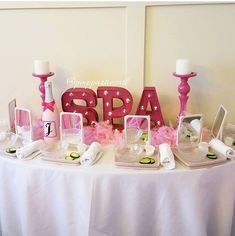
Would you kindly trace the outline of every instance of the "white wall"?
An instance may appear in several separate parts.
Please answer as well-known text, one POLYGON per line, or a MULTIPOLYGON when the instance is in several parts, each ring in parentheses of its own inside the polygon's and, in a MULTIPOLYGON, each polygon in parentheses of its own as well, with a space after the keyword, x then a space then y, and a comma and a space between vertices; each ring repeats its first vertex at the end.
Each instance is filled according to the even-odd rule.
POLYGON ((235 112, 234 105, 235 85, 235 31, 232 25, 235 20, 235 4, 219 5, 193 5, 171 6, 159 6, 147 7, 146 48, 145 80, 147 85, 153 85, 157 86, 164 114, 170 119, 174 119, 175 115, 178 111, 177 88, 180 79, 171 76, 171 72, 174 70, 176 58, 190 58, 194 64, 194 71, 198 73, 198 76, 189 80, 191 87, 190 97, 188 103, 188 110, 194 113, 203 113, 208 124, 212 123, 218 107, 222 103, 228 109, 229 113, 228 121, 235 123, 235 112))
MULTIPOLYGON (((135 108, 144 85, 156 86, 166 124, 171 119, 174 123, 179 110, 177 87, 180 81, 171 75, 175 68, 175 62, 177 58, 189 58, 193 61, 198 77, 190 79, 191 91, 187 109, 193 113, 204 113, 207 124, 211 124, 219 104, 223 104, 229 111, 228 121, 235 122, 235 109, 233 109, 233 94, 235 94, 235 32, 232 25, 235 20, 235 4, 173 5, 164 5, 140 2, 136 3, 78 3, 74 2, 34 3, 12 3, 0 3, 0 61, 1 81, 0 94, 1 103, 0 110, 1 118, 6 118, 7 106, 8 101, 16 97, 18 105, 32 109, 34 115, 39 116, 41 112, 40 99, 38 90, 39 80, 31 76, 34 59, 48 59, 51 64, 51 70, 57 74, 52 78, 56 98, 60 108, 60 97, 65 90, 73 85, 67 84, 67 80, 92 81, 104 86, 107 81, 111 85, 118 85, 122 84, 134 94, 135 102, 135 108)), ((92 87, 95 91, 97 86, 92 87)))

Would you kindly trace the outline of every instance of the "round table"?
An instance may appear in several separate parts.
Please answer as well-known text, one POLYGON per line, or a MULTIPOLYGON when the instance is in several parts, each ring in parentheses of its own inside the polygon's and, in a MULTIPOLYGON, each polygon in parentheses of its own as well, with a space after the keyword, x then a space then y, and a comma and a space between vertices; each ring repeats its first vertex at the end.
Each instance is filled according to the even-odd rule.
POLYGON ((103 157, 98 163, 91 167, 73 166, 51 163, 38 159, 24 161, 0 156, 0 230, 2 236, 71 236, 76 235, 87 236, 154 236, 158 235, 169 236, 175 235, 186 236, 199 236, 208 235, 217 236, 235 235, 235 161, 230 161, 225 164, 216 167, 190 170, 183 167, 178 163, 175 170, 167 171, 161 168, 148 170, 142 169, 132 169, 116 167, 114 163, 113 151, 111 146, 107 146, 103 157))

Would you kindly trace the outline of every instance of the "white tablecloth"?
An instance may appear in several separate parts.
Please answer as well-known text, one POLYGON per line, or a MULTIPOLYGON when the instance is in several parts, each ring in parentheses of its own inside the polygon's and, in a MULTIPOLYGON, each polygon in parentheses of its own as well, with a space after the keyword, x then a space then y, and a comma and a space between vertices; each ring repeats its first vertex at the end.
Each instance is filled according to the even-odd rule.
POLYGON ((115 166, 113 160, 113 152, 107 147, 107 154, 93 167, 69 166, 48 163, 39 159, 28 161, 14 160, 0 156, 0 235, 5 236, 71 236, 75 235, 84 236, 154 236, 158 235, 169 236, 175 235, 186 236, 226 236, 235 235, 235 161, 226 164, 208 169, 187 170, 177 165, 177 169, 172 171, 158 170, 137 170, 120 168, 115 166))

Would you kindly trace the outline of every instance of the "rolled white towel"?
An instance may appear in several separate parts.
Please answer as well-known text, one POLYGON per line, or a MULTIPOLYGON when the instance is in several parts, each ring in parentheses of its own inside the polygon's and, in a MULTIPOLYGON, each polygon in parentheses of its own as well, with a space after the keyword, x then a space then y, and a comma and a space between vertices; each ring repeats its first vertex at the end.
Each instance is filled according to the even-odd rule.
POLYGON ((174 154, 172 152, 170 145, 166 143, 164 143, 159 145, 160 161, 161 165, 165 167, 163 168, 170 170, 170 169, 174 169, 175 167, 175 163, 174 154))
POLYGON ((101 149, 102 151, 102 149, 101 145, 97 142, 93 142, 90 146, 87 151, 86 150, 80 158, 80 161, 81 165, 86 166, 90 166, 92 165, 99 160, 102 154, 101 149))
POLYGON ((32 142, 28 144, 23 147, 16 150, 16 154, 17 158, 21 159, 25 159, 30 157, 30 155, 38 151, 39 151, 42 146, 44 142, 43 140, 39 140, 32 142))
POLYGON ((235 153, 234 149, 233 149, 230 147, 224 144, 221 140, 217 139, 212 139, 209 144, 210 147, 215 151, 225 156, 225 157, 231 159, 229 158, 233 158, 235 157, 235 153))

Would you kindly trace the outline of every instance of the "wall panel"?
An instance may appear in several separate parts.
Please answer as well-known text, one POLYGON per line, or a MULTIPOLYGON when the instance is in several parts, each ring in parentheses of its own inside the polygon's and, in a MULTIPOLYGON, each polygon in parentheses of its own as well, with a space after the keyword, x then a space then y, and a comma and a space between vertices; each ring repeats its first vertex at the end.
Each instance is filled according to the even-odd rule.
POLYGON ((198 77, 189 79, 191 87, 190 97, 188 103, 188 110, 192 113, 203 113, 205 116, 206 123, 212 123, 218 107, 222 102, 229 111, 228 121, 235 121, 235 112, 233 100, 233 96, 235 93, 235 49, 234 45, 235 39, 235 32, 231 26, 235 19, 235 4, 219 5, 183 5, 161 6, 151 6, 147 7, 146 16, 146 41, 145 64, 145 85, 154 85, 157 87, 162 107, 166 120, 174 120, 179 111, 179 105, 177 87, 179 83, 179 79, 172 76, 172 72, 175 71, 175 62, 177 58, 187 58, 191 59, 194 65, 194 71, 198 73, 198 77))
MULTIPOLYGON (((51 68, 56 74, 52 79, 54 86, 55 96, 60 107, 60 96, 67 88, 74 87, 89 87, 95 90, 99 86, 109 85, 116 86, 127 87, 136 97, 143 87, 143 83, 144 21, 143 8, 122 5, 118 6, 103 6, 96 3, 93 7, 89 6, 73 7, 68 8, 64 7, 58 8, 54 6, 46 7, 29 7, 13 9, 4 8, 0 9, 0 26, 1 30, 0 47, 1 54, 0 55, 1 73, 3 81, 1 88, 1 99, 3 106, 0 107, 2 116, 6 116, 7 102, 16 96, 18 105, 30 108, 36 116, 40 116, 41 110, 38 89, 39 81, 31 76, 33 69, 33 59, 48 59, 51 64, 51 68), (136 27, 132 27, 134 22, 137 23, 136 27)), ((100 110, 101 103, 97 109, 100 110)))
MULTIPOLYGON (((60 109, 60 96, 67 88, 75 86, 91 86, 95 91, 98 85, 110 85, 127 87, 133 94, 135 102, 132 114, 135 113, 136 106, 144 85, 151 86, 156 86, 166 123, 175 122, 179 109, 179 104, 177 88, 179 80, 171 75, 175 68, 175 62, 177 58, 190 58, 194 64, 194 69, 198 74, 197 78, 190 79, 191 90, 188 105, 188 110, 193 113, 203 113, 207 124, 211 124, 218 106, 222 102, 229 111, 228 121, 235 122, 235 112, 233 98, 235 91, 234 79, 235 75, 235 32, 231 24, 235 21, 235 4, 184 4, 140 2, 80 2, 34 2, 27 3, 19 2, 1 2, 0 7, 0 26, 1 30, 0 43, 0 67, 2 83, 0 90, 1 105, 0 110, 1 118, 7 118, 7 102, 16 97, 19 106, 30 108, 36 116, 40 116, 41 112, 40 99, 38 91, 39 81, 31 76, 33 68, 33 60, 40 58, 50 60, 51 68, 57 75, 53 78, 55 95, 60 109)), ((101 101, 99 101, 99 112, 101 109, 101 101)))

